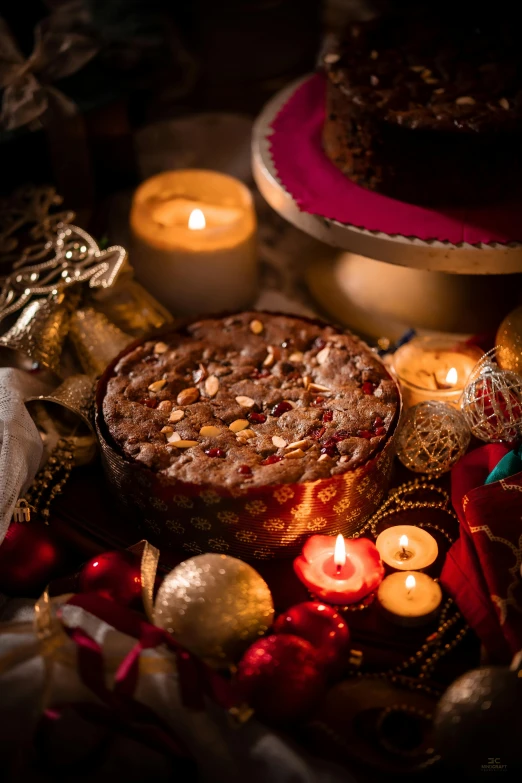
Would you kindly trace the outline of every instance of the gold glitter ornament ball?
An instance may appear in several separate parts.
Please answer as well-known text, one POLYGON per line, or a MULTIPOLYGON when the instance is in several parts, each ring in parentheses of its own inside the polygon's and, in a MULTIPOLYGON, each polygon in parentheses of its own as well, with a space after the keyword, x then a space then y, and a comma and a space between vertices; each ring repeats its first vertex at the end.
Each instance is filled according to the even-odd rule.
POLYGON ((239 660, 243 652, 257 639, 265 634, 272 624, 274 612, 272 597, 267 584, 253 568, 239 559, 214 553, 206 553, 184 561, 166 576, 159 589, 154 608, 154 623, 166 630, 182 645, 213 666, 226 666, 239 660))
POLYGON ((500 325, 496 337, 496 356, 499 366, 503 369, 522 374, 522 305, 507 315, 500 325))

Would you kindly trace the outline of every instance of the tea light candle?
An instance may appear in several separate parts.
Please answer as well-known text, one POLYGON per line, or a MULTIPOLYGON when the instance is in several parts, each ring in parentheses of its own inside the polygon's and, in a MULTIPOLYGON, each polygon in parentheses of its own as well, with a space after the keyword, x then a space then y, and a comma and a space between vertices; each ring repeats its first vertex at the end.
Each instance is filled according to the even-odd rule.
POLYGON ((438 554, 438 546, 434 537, 427 531, 419 527, 410 525, 398 525, 386 529, 377 536, 376 546, 384 563, 398 570, 406 570, 411 571, 426 568, 434 562, 438 554))
POLYGON ((388 619, 399 625, 413 627, 427 624, 437 616, 442 599, 442 592, 439 584, 424 573, 407 571, 394 573, 386 577, 380 584, 377 594, 377 599, 382 610, 388 619))
POLYGON ((331 604, 348 604, 358 602, 375 590, 383 578, 384 572, 379 553, 374 544, 369 539, 363 538, 346 540, 340 533, 337 537, 316 535, 310 537, 305 543, 301 554, 294 562, 294 569, 298 577, 314 595, 331 604))
POLYGON ((456 407, 463 390, 473 369, 484 353, 477 347, 455 342, 443 337, 417 337, 406 343, 397 350, 392 358, 392 367, 401 387, 404 410, 422 401, 433 400, 449 403, 456 407))
POLYGON ((139 280, 159 301, 175 314, 187 315, 241 309, 250 306, 255 298, 257 284, 256 222, 251 193, 243 183, 229 176, 217 172, 202 170, 179 170, 163 172, 143 182, 134 194, 130 218, 132 238, 129 250, 129 258, 139 280))

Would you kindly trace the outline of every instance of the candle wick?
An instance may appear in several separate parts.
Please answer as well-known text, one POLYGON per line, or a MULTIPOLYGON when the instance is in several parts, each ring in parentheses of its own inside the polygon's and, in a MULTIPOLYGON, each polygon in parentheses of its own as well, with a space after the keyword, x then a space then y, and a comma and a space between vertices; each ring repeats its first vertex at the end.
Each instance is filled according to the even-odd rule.
POLYGON ((341 574, 342 566, 339 564, 337 564, 336 567, 336 575, 340 575, 341 574))
POLYGON ((441 382, 437 377, 435 372, 432 372, 432 376, 437 390, 447 390, 453 388, 453 385, 446 382, 441 382))

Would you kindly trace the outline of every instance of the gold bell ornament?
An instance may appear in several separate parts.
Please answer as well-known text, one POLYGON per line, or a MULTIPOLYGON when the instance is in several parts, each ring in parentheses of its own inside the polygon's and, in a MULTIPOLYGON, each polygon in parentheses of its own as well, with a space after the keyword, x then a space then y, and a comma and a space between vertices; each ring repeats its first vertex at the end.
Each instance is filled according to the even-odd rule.
POLYGON ((69 336, 85 374, 96 377, 102 374, 108 364, 131 342, 133 338, 121 330, 104 315, 91 307, 85 307, 75 312, 70 319, 69 336))
POLYGON ((71 310, 78 300, 77 295, 68 289, 44 299, 35 299, 25 306, 15 323, 0 338, 0 354, 1 364, 27 370, 43 368, 57 377, 61 377, 61 361, 63 345, 68 331, 71 310))

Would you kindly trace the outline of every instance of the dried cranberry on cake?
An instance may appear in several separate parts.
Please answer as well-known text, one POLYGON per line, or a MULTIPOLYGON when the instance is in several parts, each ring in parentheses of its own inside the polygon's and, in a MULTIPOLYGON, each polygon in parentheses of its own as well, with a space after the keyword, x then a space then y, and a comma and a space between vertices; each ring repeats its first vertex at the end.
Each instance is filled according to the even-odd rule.
POLYGON ((348 472, 374 457, 384 444, 395 426, 399 403, 397 387, 378 357, 359 338, 328 325, 292 316, 247 312, 223 318, 204 318, 161 337, 161 342, 145 341, 122 357, 109 380, 103 402, 103 417, 112 439, 125 456, 166 477, 185 482, 231 489, 313 481, 348 472))

